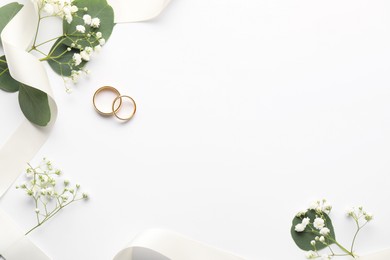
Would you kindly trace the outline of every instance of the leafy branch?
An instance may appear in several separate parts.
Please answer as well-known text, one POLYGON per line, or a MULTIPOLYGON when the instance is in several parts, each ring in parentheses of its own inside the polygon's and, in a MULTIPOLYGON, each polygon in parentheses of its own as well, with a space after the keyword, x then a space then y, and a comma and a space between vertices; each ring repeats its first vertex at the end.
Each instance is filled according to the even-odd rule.
MULTIPOLYGON (((43 56, 38 60, 43 61, 47 61, 52 69, 63 78, 67 92, 71 91, 69 84, 70 80, 74 85, 81 75, 90 73, 85 67, 95 53, 100 51, 101 47, 104 45, 111 35, 114 25, 114 13, 112 8, 108 4, 106 0, 67 0, 63 1, 49 0, 38 0, 38 20, 33 42, 28 52, 34 52, 43 56), (63 21, 63 34, 39 43, 37 41, 42 21, 50 17, 60 17, 63 21), (54 42, 48 54, 41 50, 43 46, 54 42)), ((6 57, 2 56, 0 59, 0 89, 7 92, 15 92, 19 91, 19 103, 22 111, 26 118, 36 125, 45 126, 50 122, 51 114, 47 94, 31 86, 28 86, 15 80, 10 73, 7 62, 6 57)), ((15 2, 7 5, 0 8, 0 33, 19 11, 23 6, 15 2)))
POLYGON ((342 245, 337 241, 331 219, 330 219, 329 214, 331 211, 332 207, 325 199, 313 202, 311 206, 307 209, 297 213, 293 220, 291 230, 291 236, 298 247, 306 252, 306 258, 311 259, 321 258, 327 260, 337 256, 349 256, 356 259, 358 257, 354 250, 354 247, 357 236, 361 230, 367 223, 373 219, 373 215, 363 210, 363 207, 355 207, 350 209, 346 214, 353 219, 356 225, 356 230, 353 236, 350 249, 342 245), (320 254, 319 251, 327 248, 329 250, 329 254, 320 254), (332 247, 334 244, 341 252, 337 253, 332 247))

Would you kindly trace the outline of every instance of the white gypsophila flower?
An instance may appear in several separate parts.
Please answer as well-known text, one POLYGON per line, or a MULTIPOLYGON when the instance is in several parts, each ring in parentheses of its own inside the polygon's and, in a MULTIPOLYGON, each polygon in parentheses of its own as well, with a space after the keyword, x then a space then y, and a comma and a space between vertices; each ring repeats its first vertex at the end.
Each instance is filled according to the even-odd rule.
POLYGON ((99 45, 98 45, 94 47, 94 51, 96 52, 100 52, 102 47, 99 45))
POLYGON ((99 39, 99 43, 102 47, 106 42, 104 38, 100 38, 102 39, 99 39))
POLYGON ((310 244, 313 246, 317 245, 316 244, 316 241, 315 240, 311 240, 310 244))
POLYGON ((92 21, 92 17, 90 15, 86 14, 83 16, 83 20, 86 25, 90 25, 92 21))
POLYGON ((327 202, 325 202, 322 207, 322 211, 323 211, 327 214, 329 214, 331 212, 332 206, 332 205, 327 202))
POLYGON ((330 232, 331 231, 327 228, 325 227, 320 230, 320 234, 324 236, 328 235, 330 232))
POLYGON ((373 215, 370 213, 365 212, 364 217, 366 221, 371 221, 373 219, 373 215))
POLYGON ((73 89, 68 87, 66 87, 66 90, 65 90, 67 94, 71 94, 73 91, 73 89))
POLYGON ((86 28, 82 25, 77 25, 76 27, 76 31, 80 32, 81 33, 85 33, 86 28))
MULTIPOLYGON (((77 83, 77 82, 79 78, 79 73, 77 71, 73 70, 71 71, 71 75, 70 77, 73 83, 77 83)), ((67 185, 64 181, 64 183, 66 187, 69 183, 67 185)))
POLYGON ((319 201, 314 201, 310 203, 309 208, 310 210, 314 210, 318 207, 319 203, 319 201))
POLYGON ((78 7, 74 5, 72 7, 71 5, 70 11, 71 9, 71 13, 75 13, 78 12, 78 7))
POLYGON ((93 48, 89 47, 85 47, 85 49, 83 50, 85 50, 87 54, 91 55, 93 52, 93 48))
POLYGON ((97 40, 98 39, 102 38, 102 33, 101 32, 97 32, 96 35, 97 40))
POLYGON ((70 14, 69 14, 65 16, 65 18, 69 25, 73 20, 73 16, 70 14))
POLYGON ((300 223, 296 225, 295 226, 295 231, 298 232, 303 232, 305 230, 306 226, 301 223, 300 223))
POLYGON ((93 18, 91 21, 90 26, 94 28, 99 28, 100 24, 100 19, 98 18, 93 18))
POLYGON ((76 53, 72 56, 74 57, 72 58, 74 63, 75 63, 76 66, 80 65, 82 61, 82 56, 80 54, 76 53))
POLYGON ((309 251, 305 254, 305 255, 307 259, 313 259, 317 257, 317 256, 316 252, 315 252, 311 250, 309 251))
POLYGON ((310 218, 306 217, 307 218, 302 219, 302 224, 306 226, 305 227, 310 223, 310 218))
POLYGON ((349 207, 346 211, 347 216, 351 216, 351 218, 354 214, 355 210, 352 206, 350 209, 349 207))
POLYGON ((32 178, 34 174, 32 171, 27 170, 25 174, 27 178, 32 178))
POLYGON ((325 237, 323 236, 321 236, 318 240, 323 243, 325 242, 325 237))
POLYGON ((43 9, 44 11, 45 12, 49 15, 53 15, 54 11, 54 6, 51 4, 45 4, 43 9))
POLYGON ((85 51, 81 51, 80 54, 83 60, 88 61, 90 60, 90 55, 84 50, 85 51))
POLYGON ((67 6, 64 6, 62 10, 65 15, 71 14, 72 12, 71 11, 71 7, 69 5, 65 5, 67 6))
POLYGON ((314 220, 313 225, 316 229, 321 230, 323 227, 324 229, 325 224, 324 220, 322 218, 318 218, 318 217, 314 220))

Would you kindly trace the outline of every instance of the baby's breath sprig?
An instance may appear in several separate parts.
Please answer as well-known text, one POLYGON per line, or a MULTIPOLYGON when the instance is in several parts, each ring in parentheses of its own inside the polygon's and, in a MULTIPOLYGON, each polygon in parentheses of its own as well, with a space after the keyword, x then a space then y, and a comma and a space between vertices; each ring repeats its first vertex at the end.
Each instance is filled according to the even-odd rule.
POLYGON ((340 244, 336 239, 334 229, 329 215, 333 207, 324 199, 315 201, 311 204, 309 208, 297 213, 293 220, 291 230, 291 235, 297 246, 306 252, 306 259, 315 259, 320 258, 324 260, 328 260, 336 256, 351 256, 353 259, 358 257, 354 251, 355 242, 358 234, 367 223, 373 219, 373 215, 365 211, 362 206, 350 208, 346 214, 353 219, 356 224, 356 231, 353 236, 350 249, 348 249, 340 244), (326 254, 320 254, 319 251, 326 248, 330 251, 326 254), (337 252, 331 247, 335 245, 339 248, 340 253, 337 252))
POLYGON ((30 51, 34 51, 44 56, 39 61, 48 61, 53 70, 59 74, 63 78, 67 92, 71 91, 68 82, 69 78, 73 83, 77 83, 79 77, 84 74, 87 75, 91 72, 84 68, 85 64, 90 61, 94 52, 99 52, 102 46, 105 44, 106 40, 103 36, 103 34, 99 29, 102 22, 99 17, 92 17, 88 12, 88 8, 82 6, 84 1, 64 0, 36 0, 38 7, 39 17, 36 34, 30 51), (47 40, 41 43, 37 43, 37 38, 41 22, 48 17, 59 17, 64 20, 64 30, 63 35, 47 40), (46 54, 41 48, 41 46, 56 41, 50 51, 46 54))
POLYGON ((80 193, 80 184, 76 184, 72 186, 68 180, 65 180, 58 184, 58 178, 62 175, 62 171, 53 167, 52 163, 48 160, 44 158, 42 162, 38 167, 34 167, 29 164, 26 170, 26 178, 29 180, 15 187, 24 191, 28 197, 32 199, 34 203, 34 212, 36 217, 37 223, 33 228, 26 232, 26 235, 41 226, 67 206, 75 202, 88 199, 88 193, 80 193))

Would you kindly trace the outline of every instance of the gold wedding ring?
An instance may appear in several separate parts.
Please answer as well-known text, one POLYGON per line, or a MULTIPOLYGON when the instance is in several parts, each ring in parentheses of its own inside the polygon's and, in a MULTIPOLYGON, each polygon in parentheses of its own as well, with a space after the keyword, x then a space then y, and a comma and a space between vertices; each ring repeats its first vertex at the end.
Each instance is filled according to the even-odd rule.
POLYGON ((136 104, 133 98, 127 95, 121 95, 119 91, 115 88, 110 86, 103 86, 96 91, 93 96, 93 105, 96 111, 100 114, 104 116, 111 116, 113 115, 120 120, 127 121, 129 120, 135 115, 136 111, 136 104), (103 92, 111 92, 115 94, 116 94, 116 98, 113 100, 111 109, 113 110, 109 111, 103 111, 97 107, 96 101, 96 97, 103 92), (123 103, 123 99, 128 99, 132 102, 133 108, 129 116, 125 117, 118 115, 119 110, 122 108, 123 103), (117 106, 117 104, 119 100, 119 104, 117 106))
POLYGON ((122 100, 120 98, 119 102, 119 105, 115 110, 114 105, 118 99, 121 95, 119 91, 115 88, 110 86, 104 86, 100 88, 94 93, 93 100, 93 104, 96 111, 100 114, 104 116, 111 116, 115 114, 120 108, 122 104, 122 100), (96 98, 98 95, 99 94, 103 92, 111 92, 117 95, 117 97, 113 102, 112 111, 106 112, 103 111, 98 108, 96 104, 96 98))
POLYGON ((121 120, 126 121, 130 120, 135 114, 136 112, 136 104, 134 100, 134 99, 129 96, 125 95, 121 95, 117 97, 116 97, 113 102, 112 107, 113 113, 115 116, 116 117, 121 120), (131 113, 128 117, 122 117, 117 114, 117 113, 119 111, 115 110, 115 105, 118 99, 119 99, 120 105, 122 104, 122 99, 123 99, 125 98, 129 99, 132 103, 133 105, 133 109, 131 113))

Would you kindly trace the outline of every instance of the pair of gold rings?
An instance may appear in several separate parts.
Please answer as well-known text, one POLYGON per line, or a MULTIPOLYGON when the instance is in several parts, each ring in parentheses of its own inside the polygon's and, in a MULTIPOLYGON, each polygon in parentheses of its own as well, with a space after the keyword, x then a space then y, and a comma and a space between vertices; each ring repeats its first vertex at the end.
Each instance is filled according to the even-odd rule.
POLYGON ((96 111, 100 114, 104 116, 110 116, 114 115, 117 118, 124 121, 128 121, 129 120, 135 115, 136 111, 136 104, 133 98, 127 95, 121 95, 119 91, 115 88, 111 86, 103 86, 96 91, 93 96, 93 104, 96 111), (109 111, 102 111, 102 109, 99 109, 96 103, 96 99, 99 94, 103 93, 104 92, 111 92, 115 94, 116 96, 112 102, 111 109, 113 110, 109 111), (133 106, 133 108, 131 112, 127 117, 123 117, 117 114, 122 107, 123 101, 123 99, 129 99, 133 106))

